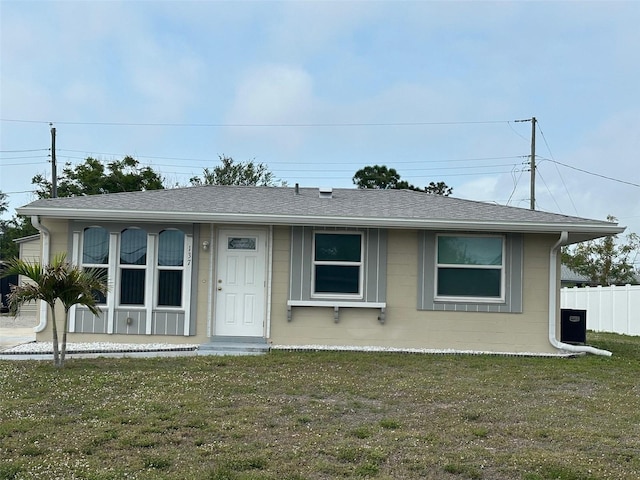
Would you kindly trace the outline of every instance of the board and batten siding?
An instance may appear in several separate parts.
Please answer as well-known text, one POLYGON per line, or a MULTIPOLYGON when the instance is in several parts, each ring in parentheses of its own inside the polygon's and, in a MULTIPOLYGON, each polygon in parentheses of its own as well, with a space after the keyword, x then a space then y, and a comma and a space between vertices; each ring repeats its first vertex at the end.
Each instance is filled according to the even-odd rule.
POLYGON ((386 300, 387 232, 383 229, 334 228, 324 227, 299 227, 293 226, 291 230, 291 255, 290 262, 291 266, 289 300, 304 301, 312 299, 312 274, 313 240, 314 232, 355 232, 362 233, 364 238, 363 249, 363 291, 362 299, 353 300, 354 302, 373 303, 383 302, 386 300))
POLYGON ((440 301, 435 300, 435 288, 434 284, 436 267, 436 242, 437 232, 429 231, 419 231, 418 262, 419 266, 418 289, 418 310, 447 311, 487 312, 504 313, 522 313, 523 299, 522 295, 523 283, 523 236, 519 234, 510 234, 504 235, 505 241, 505 256, 504 260, 505 276, 505 301, 501 303, 473 302, 462 302, 440 301))
MULTIPOLYGON (((34 235, 17 240, 19 247, 19 258, 24 261, 34 264, 39 264, 41 261, 41 240, 40 235, 34 235)), ((22 305, 19 310, 19 315, 25 317, 31 317, 35 318, 37 315, 37 302, 33 301, 22 305)), ((21 284, 30 281, 24 277, 21 277, 19 281, 21 284)))

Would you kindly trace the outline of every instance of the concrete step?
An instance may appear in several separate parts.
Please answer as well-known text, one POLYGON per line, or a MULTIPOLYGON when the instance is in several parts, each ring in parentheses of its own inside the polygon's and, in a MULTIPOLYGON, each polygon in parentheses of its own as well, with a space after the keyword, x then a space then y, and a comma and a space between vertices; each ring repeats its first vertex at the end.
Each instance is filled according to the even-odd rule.
POLYGON ((263 337, 222 337, 211 337, 209 342, 204 344, 199 345, 198 351, 198 355, 258 355, 268 353, 270 349, 269 345, 263 337))

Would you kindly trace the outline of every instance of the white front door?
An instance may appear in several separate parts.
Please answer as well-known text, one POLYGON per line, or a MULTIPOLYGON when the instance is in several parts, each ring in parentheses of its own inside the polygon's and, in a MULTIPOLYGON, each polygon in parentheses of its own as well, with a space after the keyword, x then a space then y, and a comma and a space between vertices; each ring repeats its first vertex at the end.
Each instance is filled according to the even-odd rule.
POLYGON ((225 230, 219 231, 217 254, 217 262, 215 324, 214 332, 216 336, 264 336, 265 315, 266 265, 266 232, 258 230, 225 230))

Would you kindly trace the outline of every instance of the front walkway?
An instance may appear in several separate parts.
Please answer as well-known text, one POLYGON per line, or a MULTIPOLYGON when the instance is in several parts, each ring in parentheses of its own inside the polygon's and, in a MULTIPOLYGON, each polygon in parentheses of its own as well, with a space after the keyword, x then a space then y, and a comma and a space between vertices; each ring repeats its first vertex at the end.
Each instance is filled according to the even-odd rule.
POLYGON ((0 351, 2 351, 25 343, 34 342, 36 338, 35 332, 33 330, 36 325, 36 321, 35 317, 13 316, 3 313, 0 317, 0 351))

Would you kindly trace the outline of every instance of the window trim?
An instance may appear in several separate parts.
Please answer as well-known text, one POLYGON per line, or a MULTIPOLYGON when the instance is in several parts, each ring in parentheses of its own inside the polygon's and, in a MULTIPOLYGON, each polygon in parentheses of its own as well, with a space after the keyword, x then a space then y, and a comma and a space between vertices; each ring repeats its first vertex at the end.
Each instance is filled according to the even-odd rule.
POLYGON ((340 231, 314 230, 312 238, 311 265, 311 299, 347 299, 362 300, 364 297, 364 277, 365 263, 364 256, 365 245, 364 241, 365 237, 364 233, 360 231, 340 231), (356 262, 316 260, 316 236, 323 235, 355 235, 360 237, 360 260, 356 262), (359 267, 358 276, 358 293, 324 292, 316 292, 316 265, 355 266, 359 267))
POLYGON ((117 282, 116 301, 116 307, 131 310, 147 310, 147 304, 148 300, 147 287, 149 276, 149 268, 150 260, 154 257, 153 252, 153 247, 151 244, 149 232, 144 228, 136 226, 127 226, 120 230, 117 237, 118 246, 116 254, 117 282), (146 259, 144 264, 122 264, 122 233, 127 230, 138 230, 144 233, 145 239, 145 257, 146 259), (142 303, 130 304, 122 303, 121 293, 123 284, 122 277, 123 270, 143 270, 145 274, 143 293, 143 299, 142 303))
POLYGON ((157 243, 157 247, 155 248, 154 269, 153 304, 155 310, 170 311, 184 311, 187 300, 186 290, 185 285, 187 272, 187 268, 189 261, 189 246, 186 232, 178 228, 169 227, 160 230, 154 239, 157 243), (177 231, 183 233, 183 260, 181 266, 159 266, 160 244, 160 237, 163 231, 177 231), (159 287, 160 271, 182 271, 181 305, 159 305, 159 287))
MULTIPOLYGON (((80 235, 79 248, 79 252, 78 256, 80 266, 83 270, 88 269, 96 269, 105 270, 106 272, 105 278, 108 285, 110 281, 110 276, 109 261, 111 253, 109 230, 100 225, 90 225, 83 228, 80 235), (90 229, 99 229, 103 230, 106 234, 107 248, 107 259, 106 263, 99 264, 97 263, 84 263, 85 239, 86 231, 90 229)), ((109 290, 103 295, 105 300, 103 303, 96 303, 100 307, 106 307, 109 302, 109 290)))
POLYGON ((435 235, 434 264, 434 276, 433 281, 434 297, 434 301, 441 302, 501 304, 505 303, 506 299, 506 244, 507 240, 505 235, 489 234, 465 234, 439 233, 435 235), (470 238, 501 238, 501 265, 499 266, 500 274, 500 297, 438 295, 438 290, 439 268, 467 269, 488 270, 498 270, 497 266, 493 265, 451 264, 440 264, 438 261, 439 239, 443 237, 470 238))
POLYGON ((71 247, 69 252, 74 265, 82 265, 84 230, 90 227, 100 227, 106 229, 109 235, 108 281, 107 304, 102 306, 103 313, 98 316, 104 325, 98 323, 90 324, 98 321, 85 318, 87 308, 73 305, 70 315, 69 324, 69 332, 77 332, 76 323, 78 311, 82 312, 83 332, 111 334, 118 333, 149 334, 169 335, 169 333, 155 332, 158 322, 170 320, 186 337, 194 334, 193 313, 195 306, 193 301, 195 284, 194 258, 198 258, 194 247, 194 234, 197 238, 199 230, 195 224, 155 224, 104 221, 99 223, 74 221, 70 237, 71 247), (182 301, 180 307, 156 306, 154 289, 156 284, 157 271, 155 263, 159 232, 168 229, 180 230, 185 235, 183 280, 182 287, 182 301), (147 256, 145 265, 139 265, 146 270, 144 301, 143 305, 120 304, 121 267, 133 267, 133 265, 120 265, 120 243, 122 231, 129 228, 138 228, 146 231, 147 256), (140 319, 142 327, 131 332, 122 330, 121 321, 129 316, 140 319))

